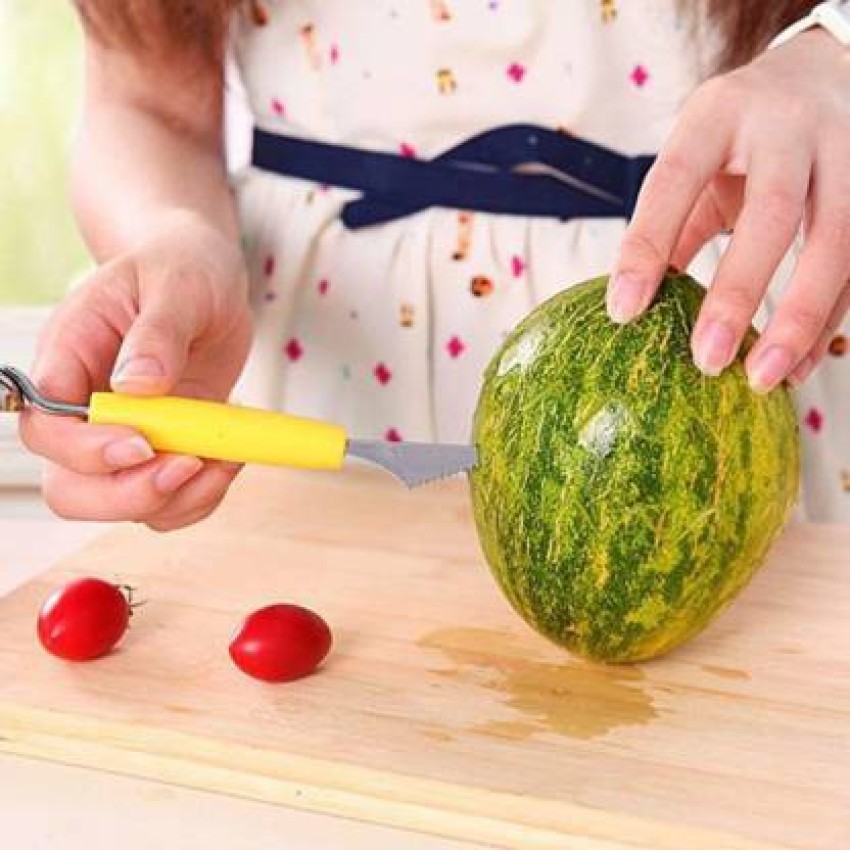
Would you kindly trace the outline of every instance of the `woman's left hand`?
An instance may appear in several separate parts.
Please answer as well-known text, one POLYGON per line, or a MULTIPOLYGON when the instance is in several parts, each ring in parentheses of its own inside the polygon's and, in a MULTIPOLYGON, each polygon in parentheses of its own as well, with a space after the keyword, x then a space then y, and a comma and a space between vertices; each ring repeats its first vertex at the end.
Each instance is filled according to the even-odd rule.
POLYGON ((812 30, 761 56, 748 65, 704 83, 688 100, 671 135, 645 181, 633 218, 626 232, 608 295, 609 311, 616 322, 630 321, 649 305, 669 264, 684 269, 706 242, 725 230, 734 231, 703 305, 691 340, 695 361, 705 374, 717 375, 730 364, 778 266, 803 225, 805 244, 786 294, 745 363, 751 384, 756 391, 768 391, 787 378, 798 384, 806 378, 823 355, 850 306, 850 51, 823 30, 812 30))

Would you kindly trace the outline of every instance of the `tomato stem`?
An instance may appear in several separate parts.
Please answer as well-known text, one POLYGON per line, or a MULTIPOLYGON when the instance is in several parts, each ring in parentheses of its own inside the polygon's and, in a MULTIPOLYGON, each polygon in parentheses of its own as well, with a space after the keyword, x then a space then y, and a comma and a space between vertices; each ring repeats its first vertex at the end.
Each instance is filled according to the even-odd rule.
POLYGON ((135 609, 144 605, 147 604, 148 600, 135 600, 134 595, 139 589, 128 584, 120 584, 116 586, 125 596, 129 610, 130 615, 131 617, 135 609))

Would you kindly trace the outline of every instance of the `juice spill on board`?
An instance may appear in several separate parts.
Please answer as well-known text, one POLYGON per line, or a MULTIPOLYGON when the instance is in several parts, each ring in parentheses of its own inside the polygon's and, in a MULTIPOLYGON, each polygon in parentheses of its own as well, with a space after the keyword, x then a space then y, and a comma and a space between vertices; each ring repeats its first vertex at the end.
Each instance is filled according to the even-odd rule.
POLYGON ((603 666, 576 659, 559 662, 543 658, 517 636, 494 630, 467 628, 447 628, 428 633, 419 642, 419 646, 440 651, 455 666, 431 671, 442 677, 474 682, 505 695, 504 704, 520 713, 519 717, 500 717, 473 724, 469 730, 492 737, 522 740, 538 734, 553 733, 584 739, 599 737, 621 727, 646 724, 659 715, 651 696, 641 684, 645 676, 639 668, 622 665, 603 666))

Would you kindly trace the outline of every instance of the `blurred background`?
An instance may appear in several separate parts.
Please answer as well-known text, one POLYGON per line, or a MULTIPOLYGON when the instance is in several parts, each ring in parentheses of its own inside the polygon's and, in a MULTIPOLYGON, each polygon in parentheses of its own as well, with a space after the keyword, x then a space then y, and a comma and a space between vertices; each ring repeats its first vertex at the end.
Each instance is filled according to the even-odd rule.
MULTIPOLYGON (((29 368, 39 332, 54 304, 73 280, 86 270, 89 260, 74 227, 67 201, 67 152, 80 97, 82 72, 81 37, 71 3, 58 0, 0 0, 0 161, 3 175, 0 181, 0 360, 29 368)), ((37 461, 22 451, 16 437, 16 417, 0 415, 0 488, 32 487, 40 475, 37 461)))
POLYGON ((4 174, 0 188, 0 306, 45 305, 59 298, 69 280, 86 268, 86 254, 73 225, 66 198, 67 170, 67 150, 81 91, 81 38, 71 3, 58 0, 0 0, 0 157, 4 174))

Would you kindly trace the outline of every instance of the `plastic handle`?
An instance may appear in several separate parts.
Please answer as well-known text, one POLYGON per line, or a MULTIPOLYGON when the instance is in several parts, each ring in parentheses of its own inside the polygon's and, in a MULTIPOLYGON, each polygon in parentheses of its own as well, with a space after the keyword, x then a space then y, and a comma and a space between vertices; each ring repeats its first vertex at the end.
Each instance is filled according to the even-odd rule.
POLYGON ((89 402, 89 421, 93 423, 126 425, 140 432, 156 450, 237 462, 279 465, 317 469, 340 469, 345 455, 347 438, 344 428, 327 423, 264 410, 180 397, 138 397, 115 393, 94 393, 89 402))

